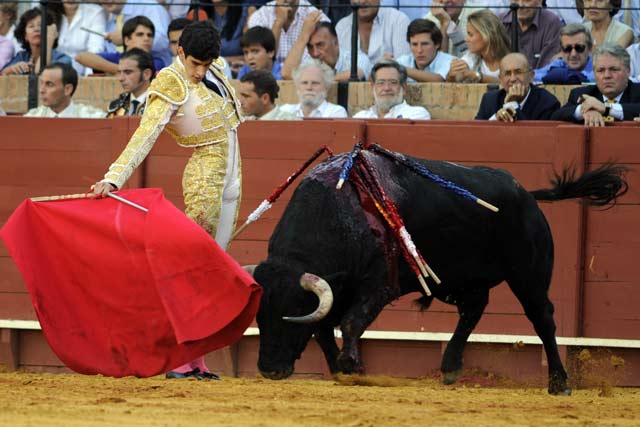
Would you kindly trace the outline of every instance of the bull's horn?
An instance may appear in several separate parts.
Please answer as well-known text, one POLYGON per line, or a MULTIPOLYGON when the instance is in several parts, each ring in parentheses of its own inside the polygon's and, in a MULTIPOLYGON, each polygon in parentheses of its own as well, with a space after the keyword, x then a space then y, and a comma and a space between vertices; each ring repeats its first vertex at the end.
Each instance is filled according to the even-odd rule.
POLYGON ((310 323, 318 321, 324 318, 331 309, 333 301, 333 293, 328 283, 323 279, 315 275, 308 273, 304 273, 300 279, 300 284, 303 289, 315 293, 319 299, 319 304, 315 311, 305 316, 299 317, 283 317, 284 320, 290 321, 296 323, 310 323))
POLYGON ((254 272, 257 265, 245 265, 241 267, 249 274, 253 277, 254 272))

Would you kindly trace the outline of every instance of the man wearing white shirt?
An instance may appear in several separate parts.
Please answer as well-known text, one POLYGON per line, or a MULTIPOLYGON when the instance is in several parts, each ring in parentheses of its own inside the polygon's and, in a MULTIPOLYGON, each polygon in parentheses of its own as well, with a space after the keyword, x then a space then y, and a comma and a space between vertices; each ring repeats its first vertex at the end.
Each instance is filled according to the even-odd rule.
MULTIPOLYGON (((313 14, 317 14, 320 21, 330 21, 326 15, 313 6, 306 0, 273 0, 263 6, 250 16, 248 23, 249 28, 260 26, 271 29, 275 37, 276 43, 276 62, 283 63, 288 55, 292 47, 301 35, 303 24, 308 15, 313 14)), ((303 61, 309 59, 308 53, 304 52, 303 57, 303 61)))
POLYGON ((71 65, 62 63, 53 63, 46 66, 40 76, 39 87, 39 92, 41 105, 28 111, 24 116, 27 117, 48 117, 52 118, 56 117, 67 118, 105 118, 105 112, 92 106, 73 103, 72 97, 77 85, 78 79, 77 73, 71 65))
POLYGON ((442 40, 442 33, 432 21, 424 19, 416 19, 409 25, 407 33, 407 39, 411 48, 412 54, 402 56, 397 58, 397 62, 406 68, 409 82, 441 82, 445 81, 450 69, 452 60, 456 57, 440 51, 442 40))
MULTIPOLYGON (((293 70, 297 68, 301 62, 303 52, 308 51, 309 56, 326 64, 335 71, 335 81, 346 81, 350 80, 351 58, 350 52, 346 49, 340 49, 336 32, 330 22, 315 22, 310 14, 305 23, 300 37, 292 48, 283 65, 281 73, 283 79, 288 80, 292 78, 293 70)), ((367 56, 359 50, 357 56, 357 70, 358 78, 362 80, 368 79, 372 66, 367 56)))
POLYGON ((431 118, 429 113, 426 108, 419 106, 409 106, 404 99, 404 93, 406 88, 407 74, 406 69, 393 60, 383 60, 374 65, 371 76, 375 104, 370 108, 359 112, 352 117, 355 118, 375 118, 398 119, 428 120, 431 118))
POLYGON ((621 121, 630 121, 640 114, 640 84, 629 81, 630 65, 629 55, 624 48, 616 44, 605 43, 596 49, 593 55, 593 66, 596 84, 574 89, 570 92, 567 103, 553 115, 552 120, 560 120, 578 123, 584 123, 585 126, 592 127, 604 126, 606 122, 621 121))
POLYGON ((105 39, 104 51, 108 53, 118 52, 117 47, 123 47, 122 32, 122 25, 131 18, 138 16, 145 16, 153 23, 155 31, 155 35, 151 52, 153 56, 161 59, 166 64, 170 64, 172 60, 167 34, 167 30, 170 22, 170 16, 166 9, 158 4, 156 0, 103 0, 99 2, 108 14, 106 28, 107 36, 105 39))
POLYGON ((106 25, 106 15, 103 9, 99 6, 95 4, 82 4, 71 2, 63 2, 65 12, 61 17, 61 24, 59 32, 58 43, 57 49, 71 57, 73 60, 73 66, 81 77, 90 74, 91 70, 74 60, 77 53, 86 51, 97 54, 103 51, 104 45, 104 37, 95 33, 105 33, 106 25), (90 32, 83 30, 86 28, 95 32, 90 32))
POLYGON ((283 111, 294 113, 297 117, 312 118, 344 118, 348 117, 346 110, 342 106, 326 101, 326 96, 333 82, 334 73, 327 65, 315 60, 304 63, 295 71, 293 76, 299 100, 299 104, 286 104, 281 107, 283 111))
MULTIPOLYGON (((352 4, 359 6, 357 11, 358 27, 358 48, 368 56, 371 63, 374 64, 382 59, 390 57, 394 58, 411 52, 406 41, 406 33, 410 20, 405 14, 395 9, 380 7, 380 0, 352 0, 352 4)), ((337 23, 336 28, 339 45, 351 51, 352 13, 337 23)))
POLYGON ((381 0, 380 2, 381 6, 386 7, 390 6, 395 8, 406 15, 412 21, 416 19, 422 18, 429 13, 429 9, 431 4, 431 0, 381 0))

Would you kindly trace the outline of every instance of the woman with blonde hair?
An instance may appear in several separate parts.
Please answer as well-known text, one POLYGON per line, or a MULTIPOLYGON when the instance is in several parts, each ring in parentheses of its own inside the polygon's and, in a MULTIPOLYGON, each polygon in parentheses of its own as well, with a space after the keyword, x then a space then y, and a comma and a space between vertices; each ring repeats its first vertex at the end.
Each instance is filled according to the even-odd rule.
POLYGON ((477 83, 493 83, 498 81, 500 61, 506 54, 510 53, 509 38, 505 29, 499 18, 489 10, 483 9, 468 15, 466 41, 468 50, 462 58, 453 60, 446 81, 454 82, 477 83))

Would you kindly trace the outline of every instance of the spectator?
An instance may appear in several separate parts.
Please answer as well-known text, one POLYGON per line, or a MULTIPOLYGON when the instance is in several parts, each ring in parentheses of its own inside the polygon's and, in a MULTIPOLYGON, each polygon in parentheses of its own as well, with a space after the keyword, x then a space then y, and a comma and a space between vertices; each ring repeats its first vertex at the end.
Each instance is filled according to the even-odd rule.
POLYGON ((175 20, 180 19, 185 17, 189 10, 190 5, 186 1, 180 0, 155 0, 160 4, 164 6, 168 13, 171 20, 175 20))
MULTIPOLYGON (((60 34, 58 40, 58 50, 59 50, 74 59, 77 53, 86 51, 94 53, 99 53, 103 51, 104 41, 104 37, 84 30, 86 28, 99 33, 105 33, 106 25, 106 17, 102 8, 95 4, 79 3, 75 0, 62 0, 63 13, 61 17, 61 21, 60 34)), ((91 70, 87 70, 85 67, 74 60, 72 64, 80 76, 88 75, 91 70)))
MULTIPOLYGON (((2 69, 2 75, 35 73, 39 74, 41 70, 40 60, 41 56, 41 10, 34 8, 24 13, 21 17, 18 25, 15 31, 15 36, 24 49, 15 54, 11 61, 2 69)), ((52 62, 56 62, 71 63, 71 58, 56 49, 58 33, 52 14, 47 13, 46 19, 47 27, 47 44, 46 48, 47 56, 47 63, 52 62)))
POLYGON ((615 43, 625 48, 632 44, 634 40, 634 34, 632 28, 612 18, 618 13, 620 6, 620 0, 587 0, 584 2, 585 8, 584 7, 585 20, 590 21, 585 23, 585 27, 591 32, 596 47, 607 43, 615 43))
MULTIPOLYGON (((534 69, 543 67, 552 61, 559 50, 558 42, 562 23, 554 13, 542 8, 542 0, 514 0, 520 7, 517 12, 517 23, 519 31, 519 47, 518 51, 524 54, 528 59, 530 66, 534 69)), ((508 12, 502 16, 502 22, 507 30, 507 34, 511 34, 513 24, 514 25, 512 12, 508 12)))
POLYGON ((350 0, 311 0, 311 3, 319 9, 323 11, 330 20, 334 29, 335 29, 335 23, 339 22, 339 20, 348 15, 351 11, 350 0))
POLYGON ((475 10, 465 7, 466 0, 434 0, 431 7, 431 11, 424 18, 435 23, 441 31, 443 38, 441 49, 443 52, 447 52, 457 57, 461 57, 467 50, 465 38, 467 33, 467 29, 466 31, 468 15, 475 10))
POLYGON ((284 111, 280 107, 275 105, 275 101, 278 97, 279 87, 277 82, 271 74, 265 70, 255 70, 246 74, 240 79, 239 96, 242 111, 246 118, 250 119, 265 120, 301 120, 301 118, 292 113, 284 111))
POLYGON ((629 121, 640 114, 640 84, 634 83, 629 80, 630 66, 630 59, 626 50, 619 45, 607 43, 595 49, 593 57, 596 84, 573 89, 570 93, 568 102, 554 114, 552 119, 582 123, 586 126, 604 126, 605 122, 611 122, 615 120, 624 120, 629 121))
POLYGON ((468 47, 467 53, 460 59, 452 60, 451 67, 447 76, 447 82, 457 82, 494 83, 498 82, 500 60, 510 52, 509 45, 509 39, 505 29, 496 15, 486 9, 474 12, 468 16, 466 43, 468 47))
MULTIPOLYGON (((137 16, 125 22, 122 28, 122 37, 125 51, 134 48, 138 48, 147 52, 151 51, 155 34, 155 28, 152 22, 147 18, 143 16, 137 16)), ((96 54, 89 52, 81 52, 76 55, 76 60, 83 65, 91 68, 97 71, 109 74, 118 74, 118 65, 121 53, 117 52, 111 52, 96 54)), ((161 58, 154 56, 154 66, 156 70, 164 69, 165 64, 161 58)))
POLYGON ((185 27, 193 21, 185 18, 178 18, 171 21, 168 27, 168 32, 167 32, 169 43, 169 47, 173 59, 178 55, 177 50, 180 37, 185 27))
POLYGON ((577 9, 575 0, 546 0, 546 4, 547 8, 558 16, 562 22, 566 25, 574 23, 582 23, 583 19, 582 15, 577 9))
POLYGON ((18 7, 16 2, 0 1, 0 70, 13 59, 14 54, 19 48, 16 44, 14 33, 14 23, 16 19, 18 7))
MULTIPOLYGON (((367 55, 372 65, 385 57, 398 57, 411 52, 406 41, 406 33, 409 22, 407 16, 397 10, 388 8, 380 8, 380 0, 352 0, 352 4, 360 6, 357 10, 358 28, 358 48, 367 55)), ((336 29, 340 46, 351 46, 352 14, 351 14, 337 22, 336 29)))
POLYGON ((411 106, 407 104, 404 98, 404 94, 406 89, 407 73, 404 67, 392 60, 383 60, 374 65, 371 75, 371 79, 374 97, 374 104, 371 108, 359 112, 352 117, 357 118, 374 118, 428 120, 431 118, 429 113, 424 107, 418 106, 411 106))
MULTIPOLYGON (((273 0, 263 6, 250 16, 248 26, 250 28, 260 26, 270 28, 275 38, 275 46, 277 47, 275 61, 281 64, 286 58, 291 48, 299 37, 300 37, 304 21, 308 15, 319 10, 313 6, 306 0, 273 0)), ((329 21, 329 18, 322 12, 320 20, 329 21)), ((309 59, 308 54, 303 54, 303 62, 309 59)))
POLYGON ((409 82, 444 82, 450 69, 452 60, 456 57, 440 51, 443 37, 436 24, 429 20, 423 19, 416 19, 410 23, 407 32, 407 40, 411 48, 412 54, 404 55, 396 59, 398 63, 406 68, 409 82))
POLYGON ((23 116, 30 117, 39 117, 84 118, 105 118, 105 112, 92 106, 80 104, 76 104, 72 101, 72 97, 76 89, 78 81, 78 75, 74 68, 68 63, 53 63, 46 66, 40 76, 39 81, 39 91, 41 106, 30 110, 23 116))
POLYGON ((636 82, 640 82, 640 43, 635 43, 627 48, 627 52, 630 56, 630 73, 631 79, 636 82))
POLYGON ((346 110, 341 106, 326 101, 327 94, 333 83, 333 72, 327 65, 315 60, 303 64, 295 71, 293 76, 299 100, 299 104, 286 104, 281 107, 282 111, 290 112, 298 117, 311 118, 345 118, 348 116, 346 110))
POLYGON ((187 16, 188 17, 192 16, 194 11, 194 1, 199 9, 203 11, 219 30, 222 42, 220 55, 224 57, 230 57, 243 55, 240 41, 247 19, 247 8, 243 6, 241 1, 216 0, 194 0, 191 6, 191 10, 187 16))
MULTIPOLYGON (((335 30, 329 22, 317 21, 313 14, 308 16, 304 23, 300 38, 296 41, 282 67, 282 78, 288 80, 292 78, 293 70, 299 67, 304 51, 308 50, 309 56, 324 63, 335 71, 335 81, 349 81, 351 72, 351 53, 347 50, 341 51, 335 30)), ((358 49, 357 56, 357 74, 360 79, 367 79, 371 69, 371 64, 367 56, 358 49)))
POLYGON ((513 122, 517 120, 549 120, 553 113, 560 108, 560 104, 556 97, 544 89, 531 85, 534 74, 526 57, 520 53, 512 53, 507 55, 501 60, 500 69, 500 84, 502 88, 497 90, 492 90, 484 94, 475 120, 496 120, 506 122, 513 122))
POLYGON ((380 0, 380 5, 383 7, 394 7, 409 18, 410 21, 417 19, 422 18, 429 13, 429 7, 431 4, 431 0, 380 0))
POLYGON ((281 70, 282 64, 276 61, 276 40, 273 33, 269 28, 257 26, 249 29, 243 35, 241 39, 241 44, 244 55, 245 65, 238 71, 238 78, 242 78, 248 71, 260 70, 270 71, 276 80, 281 80, 281 70))
POLYGON ((640 0, 625 0, 620 3, 624 10, 620 9, 614 17, 614 19, 626 25, 632 29, 636 38, 640 36, 640 0))
POLYGON ((547 84, 578 84, 595 81, 592 67, 591 52, 593 43, 591 35, 582 24, 575 23, 566 25, 562 28, 560 38, 561 51, 560 56, 545 67, 535 70, 534 82, 537 83, 541 82, 547 84))
POLYGON ((163 7, 158 7, 157 0, 103 0, 100 2, 108 15, 106 27, 107 35, 105 42, 104 51, 108 53, 122 52, 124 49, 124 41, 122 35, 122 28, 125 23, 132 18, 138 16, 145 16, 153 23, 156 34, 153 41, 153 46, 150 52, 156 58, 161 59, 164 64, 168 64, 172 61, 167 35, 167 31, 170 20, 167 10, 163 7))
POLYGON ((118 98, 110 102, 107 111, 107 117, 110 118, 117 116, 141 116, 145 109, 147 97, 147 91, 156 72, 152 57, 149 53, 137 48, 133 48, 124 52, 120 58, 118 66, 118 79, 124 91, 118 98))

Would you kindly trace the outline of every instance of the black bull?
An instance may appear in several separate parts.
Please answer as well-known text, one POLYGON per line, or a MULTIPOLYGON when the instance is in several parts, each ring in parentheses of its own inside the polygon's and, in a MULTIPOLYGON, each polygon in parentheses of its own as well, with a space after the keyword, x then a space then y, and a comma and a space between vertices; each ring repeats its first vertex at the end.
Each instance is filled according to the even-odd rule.
MULTIPOLYGON (((499 208, 499 213, 492 212, 439 186, 386 158, 365 150, 362 154, 373 164, 389 197, 394 201, 416 245, 443 283, 439 285, 427 278, 433 296, 458 308, 459 321, 441 362, 444 383, 454 383, 462 367, 463 348, 488 303, 489 290, 503 281, 508 283, 543 343, 548 358, 550 394, 568 394, 567 377, 560 358, 555 337, 554 307, 548 297, 553 265, 553 242, 548 224, 535 200, 557 200, 585 197, 598 206, 607 204, 626 191, 627 186, 621 175, 626 168, 609 164, 575 179, 568 171, 555 179, 553 189, 528 192, 508 172, 481 166, 467 167, 446 162, 415 159, 440 176, 457 184, 499 208)), ((321 163, 307 175, 296 190, 270 240, 267 259, 255 267, 254 278, 265 288, 257 318, 260 333, 259 370, 266 378, 288 378, 311 337, 315 335, 332 372, 357 373, 363 370, 358 342, 362 334, 387 304, 407 293, 421 292, 423 306, 427 307, 432 297, 427 297, 407 263, 394 252, 384 226, 375 227, 377 212, 362 207, 359 194, 351 183, 338 190, 334 187, 347 155, 340 155, 321 163), (341 327, 343 342, 342 350, 337 345, 332 330, 341 327), (305 290, 311 290, 320 297, 320 305, 314 294, 305 290)))

